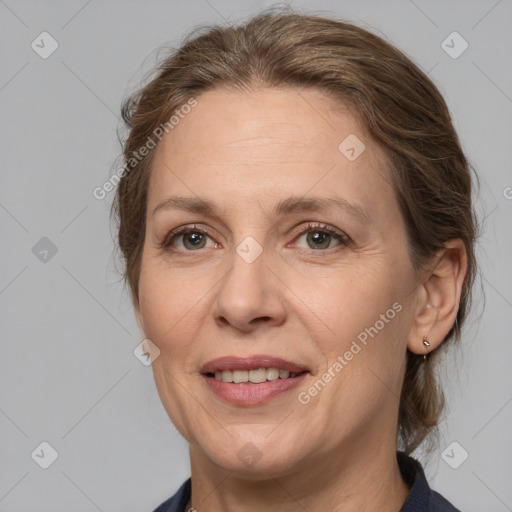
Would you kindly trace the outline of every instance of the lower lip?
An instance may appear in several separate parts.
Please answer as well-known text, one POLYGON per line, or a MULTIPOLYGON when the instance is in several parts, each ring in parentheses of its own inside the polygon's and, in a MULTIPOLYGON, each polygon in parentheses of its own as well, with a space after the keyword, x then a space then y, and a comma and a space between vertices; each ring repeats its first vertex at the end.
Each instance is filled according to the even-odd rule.
POLYGON ((213 377, 204 376, 206 382, 212 391, 220 398, 234 405, 256 405, 265 403, 278 395, 289 391, 297 386, 303 381, 307 374, 307 372, 296 377, 284 379, 278 379, 257 384, 249 383, 230 383, 218 380, 213 377))

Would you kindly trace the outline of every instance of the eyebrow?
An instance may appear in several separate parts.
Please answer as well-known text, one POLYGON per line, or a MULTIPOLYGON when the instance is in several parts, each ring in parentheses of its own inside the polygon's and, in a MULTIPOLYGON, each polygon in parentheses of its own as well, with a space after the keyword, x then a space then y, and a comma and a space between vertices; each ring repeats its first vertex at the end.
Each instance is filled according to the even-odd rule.
MULTIPOLYGON (((343 210, 352 216, 362 221, 367 222, 371 221, 370 215, 358 204, 353 204, 342 198, 336 197, 318 197, 314 196, 302 197, 293 196, 278 202, 273 209, 276 216, 300 212, 323 212, 334 208, 343 210)), ((170 196, 154 208, 152 214, 153 215, 162 210, 176 209, 192 213, 201 213, 221 217, 220 213, 214 204, 206 200, 194 197, 170 196)))

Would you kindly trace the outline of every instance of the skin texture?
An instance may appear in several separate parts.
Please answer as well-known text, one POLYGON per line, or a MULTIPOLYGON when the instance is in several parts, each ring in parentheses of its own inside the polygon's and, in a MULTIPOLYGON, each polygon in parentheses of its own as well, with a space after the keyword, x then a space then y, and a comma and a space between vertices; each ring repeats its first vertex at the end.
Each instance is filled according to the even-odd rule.
POLYGON ((136 315, 143 334, 161 350, 152 367, 158 392, 168 415, 190 445, 193 488, 192 505, 199 511, 321 510, 398 511, 409 492, 395 463, 397 416, 407 349, 423 355, 423 337, 428 335, 432 351, 441 342, 455 320, 466 263, 463 244, 454 240, 432 262, 430 268, 417 276, 408 257, 405 226, 388 176, 385 155, 347 108, 317 90, 263 89, 248 94, 220 89, 200 94, 197 106, 164 138, 156 150, 148 195, 147 223, 136 315), (201 365, 220 356, 234 355, 246 357, 255 353, 276 356, 306 365, 310 372, 299 387, 258 406, 235 406, 223 401, 211 392, 200 373, 201 365), (374 325, 397 302, 402 309, 382 327, 306 406, 297 400, 350 346, 361 332, 374 325), (318 212, 300 211, 277 216, 272 209, 277 202, 292 196, 338 197, 361 206, 370 219, 365 222, 337 208, 318 212), (200 198, 215 203, 220 216, 161 208, 153 215, 154 208, 172 195, 200 198), (209 231, 197 250, 186 235, 177 236, 166 249, 161 246, 171 230, 190 224, 209 231), (337 147, 351 133, 365 143, 365 151, 354 161, 349 161, 337 147), (235 250, 248 235, 254 238, 264 250, 254 262, 248 264, 235 250), (307 229, 308 221, 328 224, 351 239, 345 244, 329 234, 326 240, 312 238, 321 228, 307 229), (258 461, 249 466, 237 453, 251 442, 258 461))

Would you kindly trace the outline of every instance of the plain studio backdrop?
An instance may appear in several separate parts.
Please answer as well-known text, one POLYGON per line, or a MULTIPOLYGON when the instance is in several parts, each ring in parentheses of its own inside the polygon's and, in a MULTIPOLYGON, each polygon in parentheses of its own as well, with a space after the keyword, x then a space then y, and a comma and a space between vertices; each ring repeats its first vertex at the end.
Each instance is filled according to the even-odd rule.
MULTIPOLYGON (((117 138, 121 100, 136 87, 146 71, 153 67, 159 46, 176 47, 190 29, 202 24, 240 21, 273 3, 253 0, 125 1, 106 0, 44 1, 0 0, 1 63, 0 74, 1 143, 0 222, 1 229, 0 306, 2 341, 0 364, 0 511, 149 511, 172 494, 189 474, 188 447, 171 424, 158 397, 150 366, 144 366, 133 352, 141 341, 129 298, 116 271, 109 214, 113 192, 98 200, 92 192, 107 181, 120 148, 117 138)), ((358 24, 388 39, 416 62, 434 81, 447 101, 464 149, 482 179, 476 210, 485 222, 477 252, 482 272, 476 282, 474 307, 463 334, 462 350, 456 350, 443 372, 449 398, 439 448, 427 461, 422 453, 415 454, 425 465, 430 484, 463 511, 503 512, 512 510, 510 426, 512 422, 512 389, 510 376, 512 316, 511 224, 512 212, 512 72, 510 62, 512 43, 512 1, 477 0, 308 1, 294 0, 292 7, 320 14, 332 14, 358 24)))

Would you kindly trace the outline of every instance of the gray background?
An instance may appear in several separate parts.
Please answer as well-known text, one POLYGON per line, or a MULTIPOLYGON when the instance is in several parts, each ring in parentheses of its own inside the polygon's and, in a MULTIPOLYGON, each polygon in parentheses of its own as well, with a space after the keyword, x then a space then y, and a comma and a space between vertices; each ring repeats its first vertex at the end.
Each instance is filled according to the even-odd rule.
MULTIPOLYGON (((176 46, 191 28, 203 23, 237 21, 268 6, 273 2, 221 0, 157 1, 28 1, 0 0, 1 67, 0 71, 1 147, 0 218, 1 231, 0 304, 3 352, 0 361, 0 511, 149 511, 173 493, 189 473, 187 446, 171 424, 159 400, 151 372, 132 354, 140 339, 130 302, 116 271, 108 212, 112 195, 100 202, 91 192, 105 182, 120 150, 116 136, 120 102, 154 64, 157 48, 163 44, 176 46), (40 468, 30 455, 45 440, 58 452, 58 459, 47 469, 40 468), (60 44, 51 56, 43 60, 30 45, 45 30, 60 44), (46 236, 58 250, 53 256, 47 240, 46 236)), ((485 223, 478 249, 482 273, 475 287, 475 305, 463 336, 463 350, 455 353, 443 370, 449 401, 439 449, 427 461, 420 452, 431 485, 464 511, 512 511, 510 424, 512 419, 512 390, 510 374, 512 317, 511 222, 512 212, 511 138, 512 130, 512 0, 450 1, 308 1, 294 0, 293 7, 334 13, 385 36, 412 57, 433 79, 447 99, 465 150, 482 178, 477 210, 485 223), (446 53, 440 43, 455 30, 470 44, 467 50, 456 59, 446 53), (464 450, 470 455, 462 464, 464 450)), ((450 45, 460 48, 460 39, 450 45)))

